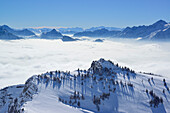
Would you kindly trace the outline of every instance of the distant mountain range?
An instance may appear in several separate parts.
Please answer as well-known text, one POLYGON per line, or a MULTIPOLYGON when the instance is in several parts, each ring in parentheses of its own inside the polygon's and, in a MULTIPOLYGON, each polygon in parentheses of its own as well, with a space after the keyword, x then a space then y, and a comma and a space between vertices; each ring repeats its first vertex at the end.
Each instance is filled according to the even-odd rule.
POLYGON ((63 34, 74 34, 75 33, 84 31, 84 29, 79 27, 74 27, 70 28, 60 28, 57 30, 63 34))
POLYGON ((165 39, 170 39, 170 24, 169 24, 166 22, 162 20, 160 20, 155 23, 151 25, 147 26, 144 25, 142 26, 127 27, 123 30, 122 31, 118 31, 114 30, 115 31, 110 31, 104 28, 102 29, 91 31, 85 31, 77 33, 74 34, 75 37, 80 37, 84 36, 93 37, 110 37, 127 38, 138 38, 154 40, 160 39, 158 40, 165 39))
POLYGON ((124 30, 122 28, 112 27, 98 26, 100 27, 92 27, 88 29, 85 29, 85 31, 93 31, 102 29, 106 29, 110 31, 116 30, 114 31, 119 31, 124 30))
POLYGON ((80 37, 84 36, 91 37, 114 37, 118 36, 121 32, 122 31, 110 31, 104 28, 102 29, 101 29, 93 31, 89 31, 79 32, 74 34, 74 37, 80 37))
POLYGON ((29 37, 34 36, 35 36, 35 34, 27 29, 17 30, 18 29, 13 29, 6 25, 2 25, 4 26, 0 26, 0 39, 8 40, 23 39, 22 37, 27 36, 31 36, 29 37))
POLYGON ((29 31, 32 30, 37 30, 35 29, 31 29, 27 30, 29 29, 17 30, 13 29, 6 25, 2 25, 4 26, 0 26, 0 39, 3 40, 9 40, 24 39, 30 38, 33 39, 61 39, 63 41, 74 41, 78 40, 67 36, 63 36, 60 32, 55 29, 53 29, 43 28, 36 31, 29 31), (32 32, 40 32, 41 34, 37 36, 38 35, 34 35, 36 34, 32 32))
MULTIPOLYGON (((114 27, 108 27, 100 26, 98 27, 92 27, 88 29, 84 29, 79 27, 63 28, 56 28, 56 30, 63 34, 74 34, 79 32, 88 31, 93 31, 102 29, 106 29, 110 31, 115 30, 119 31, 120 30, 121 31, 123 29, 114 27)), ((46 32, 48 32, 52 30, 51 28, 38 28, 40 29, 33 28, 29 28, 27 29, 35 33, 36 34, 40 34, 46 32)))
MULTIPOLYGON (((57 31, 63 34, 74 34, 75 33, 84 31, 83 28, 78 27, 74 27, 72 28, 56 28, 57 31)), ((37 28, 39 29, 35 28, 28 28, 28 29, 36 34, 40 34, 48 32, 52 30, 51 28, 37 28)))
POLYGON ((56 29, 52 29, 51 31, 47 32, 41 34, 40 37, 42 39, 60 39, 64 42, 69 41, 75 41, 79 39, 75 39, 71 37, 67 36, 63 36, 60 32, 56 31, 56 29))
POLYGON ((85 29, 77 27, 69 28, 55 28, 57 29, 43 28, 37 29, 31 28, 19 30, 10 28, 10 27, 6 25, 0 26, 0 39, 22 39, 21 37, 25 38, 26 37, 31 38, 50 39, 59 39, 63 37, 62 33, 63 34, 74 34, 74 37, 80 37, 84 36, 89 37, 102 37, 121 38, 136 38, 144 40, 169 40, 170 38, 170 24, 163 20, 160 20, 151 25, 146 26, 144 25, 141 26, 127 27, 124 29, 112 27, 106 27, 102 26, 89 28, 90 29, 85 29))
POLYGON ((37 35, 38 34, 40 34, 51 31, 53 29, 49 28, 38 28, 40 29, 33 28, 29 28, 27 29, 33 32, 37 35))
MULTIPOLYGON (((162 20, 160 20, 155 23, 151 25, 147 26, 144 26, 146 25, 136 27, 136 26, 130 28, 130 27, 125 28, 122 32, 121 32, 119 37, 134 38, 142 37, 146 37, 150 35, 152 33, 157 31, 161 31, 167 28, 165 25, 169 24, 168 23, 162 20)), ((153 36, 152 38, 154 38, 153 36)))

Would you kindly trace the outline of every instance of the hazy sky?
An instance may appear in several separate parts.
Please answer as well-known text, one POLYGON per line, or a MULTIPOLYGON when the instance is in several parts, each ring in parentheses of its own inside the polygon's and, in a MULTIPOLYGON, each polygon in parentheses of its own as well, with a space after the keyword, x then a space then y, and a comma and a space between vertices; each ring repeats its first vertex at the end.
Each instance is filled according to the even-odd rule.
POLYGON ((0 25, 7 24, 12 27, 18 27, 16 28, 27 27, 50 26, 55 26, 60 27, 58 26, 69 27, 82 27, 86 28, 94 26, 102 26, 100 25, 108 26, 123 27, 137 25, 147 24, 151 24, 156 21, 160 19, 167 20, 165 21, 170 21, 170 0, 0 0, 0 25))

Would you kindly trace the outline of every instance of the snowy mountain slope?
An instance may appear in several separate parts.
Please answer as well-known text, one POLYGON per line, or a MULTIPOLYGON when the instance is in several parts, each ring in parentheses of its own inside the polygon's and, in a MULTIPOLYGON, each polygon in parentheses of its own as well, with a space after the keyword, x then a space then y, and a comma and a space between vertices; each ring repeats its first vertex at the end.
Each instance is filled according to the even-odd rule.
POLYGON ((0 112, 3 113, 8 110, 8 105, 12 104, 14 99, 20 96, 21 93, 24 87, 24 85, 18 85, 14 86, 11 86, 4 88, 0 90, 0 112))
POLYGON ((147 39, 154 40, 170 40, 170 27, 166 28, 162 30, 159 30, 155 32, 152 33, 148 36, 146 37, 150 37, 147 39))
POLYGON ((160 20, 151 25, 147 26, 144 25, 142 26, 126 27, 120 34, 120 37, 133 38, 144 37, 156 31, 164 29, 166 24, 168 23, 162 20, 160 20))
POLYGON ((0 29, 0 39, 3 40, 13 40, 22 39, 22 38, 15 35, 14 35, 6 30, 5 30, 1 28, 0 29))
MULTIPOLYGON (((142 113, 144 112, 165 113, 170 111, 169 101, 170 97, 170 93, 168 87, 170 84, 170 80, 166 78, 166 80, 159 76, 154 76, 154 74, 146 74, 138 73, 126 67, 122 67, 110 61, 107 61, 101 58, 100 60, 92 62, 91 67, 87 70, 81 70, 79 69, 73 72, 65 71, 67 72, 59 71, 53 71, 38 75, 33 76, 27 80, 21 93, 17 95, 17 102, 15 98, 9 105, 8 100, 5 105, 1 105, 0 112, 11 111, 16 110, 22 112, 35 113, 39 112, 43 113, 50 112, 75 112, 73 113, 82 112, 97 112, 110 113, 129 112, 133 113, 134 112, 142 113), (152 103, 152 107, 150 106, 152 103)), ((0 96, 5 96, 2 92, 0 96)), ((12 95, 16 95, 13 92, 12 95)))

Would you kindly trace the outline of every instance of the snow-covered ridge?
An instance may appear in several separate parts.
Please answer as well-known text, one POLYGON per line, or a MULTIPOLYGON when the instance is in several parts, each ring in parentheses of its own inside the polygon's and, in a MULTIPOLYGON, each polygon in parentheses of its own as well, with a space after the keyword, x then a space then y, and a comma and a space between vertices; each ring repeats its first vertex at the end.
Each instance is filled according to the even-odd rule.
POLYGON ((0 98, 1 96, 0 105, 0 112, 4 113, 8 112, 6 113, 17 113, 24 112, 24 109, 22 109, 22 105, 26 102, 32 100, 33 96, 38 90, 36 83, 37 82, 36 77, 38 76, 33 76, 31 77, 26 81, 24 85, 19 85, 7 87, 3 89, 0 90, 0 95, 1 93, 0 98))
POLYGON ((30 77, 25 83, 24 85, 18 85, 5 88, 0 91, 0 112, 16 112, 20 113, 22 112, 35 113, 40 112, 42 113, 51 112, 55 113, 56 111, 61 112, 75 112, 73 113, 82 112, 103 112, 107 113, 130 112, 136 112, 140 113, 147 112, 160 112, 162 113, 170 111, 170 106, 168 106, 170 95, 169 88, 168 88, 170 81, 167 78, 166 80, 161 77, 153 76, 146 74, 137 73, 129 68, 120 66, 117 64, 115 64, 111 61, 107 61, 101 58, 100 60, 92 62, 91 66, 88 70, 84 70, 78 69, 74 72, 66 71, 66 72, 55 70, 57 71, 52 71, 30 77))

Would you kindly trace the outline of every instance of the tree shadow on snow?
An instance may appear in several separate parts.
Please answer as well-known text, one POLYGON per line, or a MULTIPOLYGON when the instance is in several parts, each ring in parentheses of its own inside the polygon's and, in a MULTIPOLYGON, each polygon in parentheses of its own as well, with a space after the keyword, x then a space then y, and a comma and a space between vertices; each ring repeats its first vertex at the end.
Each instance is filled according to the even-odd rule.
POLYGON ((155 83, 153 79, 151 80, 154 85, 155 85, 155 83))
POLYGON ((168 99, 166 95, 167 94, 163 94, 167 101, 169 103, 168 99))
POLYGON ((147 82, 150 84, 151 88, 152 86, 152 85, 150 81, 147 82))
POLYGON ((165 109, 163 104, 160 104, 158 107, 158 108, 151 107, 152 113, 167 113, 165 109))

